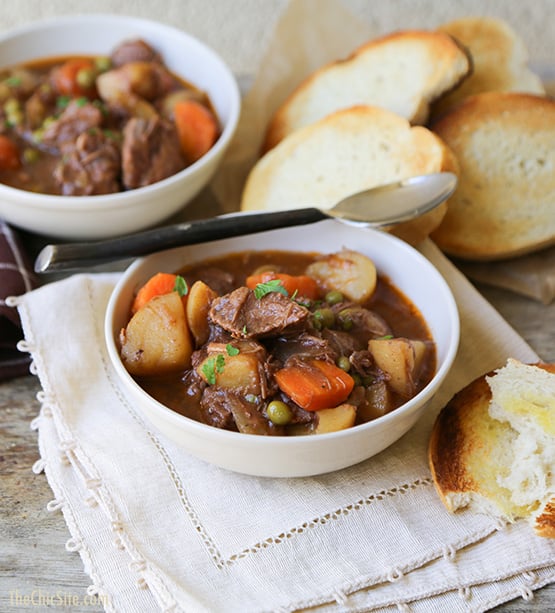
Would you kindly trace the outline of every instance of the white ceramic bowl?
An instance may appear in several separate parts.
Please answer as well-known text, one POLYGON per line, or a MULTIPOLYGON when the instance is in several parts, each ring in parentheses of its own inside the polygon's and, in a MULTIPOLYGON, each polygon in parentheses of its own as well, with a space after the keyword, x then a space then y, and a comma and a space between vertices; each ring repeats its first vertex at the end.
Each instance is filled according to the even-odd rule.
POLYGON ((0 69, 35 59, 75 54, 107 54, 122 41, 134 38, 142 38, 160 52, 166 65, 175 73, 208 93, 222 124, 222 134, 210 151, 195 163, 173 176, 149 186, 115 194, 94 196, 57 196, 36 194, 0 184, 0 217, 16 226, 41 234, 64 239, 93 239, 121 235, 152 226, 177 212, 197 194, 211 179, 236 129, 240 111, 240 92, 235 78, 220 57, 203 43, 184 32, 163 24, 139 18, 114 15, 91 14, 63 17, 31 24, 0 36, 0 69))
POLYGON ((436 392, 447 375, 456 354, 459 338, 459 320, 455 301, 444 279, 430 262, 414 249, 395 237, 379 231, 359 229, 330 220, 316 224, 170 250, 139 259, 130 266, 116 286, 108 305, 105 323, 105 336, 110 359, 132 402, 160 431, 195 456, 221 467, 247 474, 275 477, 308 476, 332 471, 353 465, 378 453, 393 443, 409 430, 425 410, 428 402, 436 392), (364 253, 374 261, 379 272, 384 273, 418 308, 427 322, 436 344, 437 356, 437 372, 429 384, 416 396, 401 407, 373 421, 341 431, 324 434, 290 437, 252 435, 223 430, 200 423, 176 413, 156 401, 139 387, 125 369, 119 357, 117 339, 120 330, 127 323, 130 306, 136 289, 157 271, 174 272, 189 263, 222 254, 252 249, 275 249, 329 253, 339 250, 345 246, 364 253))

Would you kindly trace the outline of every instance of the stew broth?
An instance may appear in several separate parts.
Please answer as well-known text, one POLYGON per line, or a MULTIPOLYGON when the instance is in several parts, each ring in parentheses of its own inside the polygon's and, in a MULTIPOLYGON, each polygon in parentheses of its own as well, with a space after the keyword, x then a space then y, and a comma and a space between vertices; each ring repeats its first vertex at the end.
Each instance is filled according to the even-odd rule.
MULTIPOLYGON (((251 274, 265 270, 282 271, 292 275, 304 275, 310 265, 322 258, 322 254, 314 253, 279 251, 252 251, 227 255, 183 268, 179 273, 186 281, 189 288, 200 278, 219 294, 244 285, 251 274)), ((436 358, 435 347, 428 327, 418 310, 384 275, 378 275, 376 287, 370 298, 359 306, 376 314, 385 321, 390 329, 390 336, 423 341, 427 349, 419 374, 414 393, 418 393, 432 378, 436 369, 436 358)), ((135 378, 142 388, 162 404, 187 417, 208 424, 206 409, 200 407, 198 388, 191 384, 191 368, 174 373, 135 378)), ((362 392, 357 392, 357 388, 364 389, 363 382, 356 386, 347 402, 358 402, 356 423, 363 423, 383 414, 383 407, 371 407, 367 401, 361 402, 362 392)), ((313 413, 300 410, 301 416, 297 422, 280 430, 281 434, 309 433, 315 429, 313 413)), ((408 400, 394 392, 389 395, 391 403, 386 410, 392 410, 408 400)), ((276 343, 272 340, 258 339, 271 352, 276 343)), ((328 334, 344 334, 346 332, 329 329, 328 334)), ((310 307, 313 312, 318 305, 316 301, 310 307)), ((320 334, 311 330, 311 334, 320 334)), ((285 358, 275 358, 279 361, 285 358)))

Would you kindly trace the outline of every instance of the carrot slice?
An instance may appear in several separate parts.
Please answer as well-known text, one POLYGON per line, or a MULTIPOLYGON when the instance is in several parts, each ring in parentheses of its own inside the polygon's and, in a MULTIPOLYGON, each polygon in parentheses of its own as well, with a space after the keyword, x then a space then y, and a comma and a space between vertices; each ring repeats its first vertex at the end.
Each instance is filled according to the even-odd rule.
POLYGON ((335 365, 321 360, 313 360, 309 362, 299 362, 294 365, 283 368, 275 373, 275 378, 279 388, 297 404, 304 409, 310 411, 316 411, 337 406, 346 400, 354 387, 354 381, 352 377, 335 365))
POLYGON ((91 60, 84 58, 75 58, 67 61, 55 70, 52 77, 55 89, 61 94, 68 96, 92 96, 95 91, 94 81, 86 85, 80 84, 78 74, 82 71, 87 71, 94 74, 95 65, 91 60))
POLYGON ((174 291, 177 275, 169 273, 165 273, 159 272, 152 277, 139 289, 132 305, 132 314, 136 313, 141 308, 149 301, 156 296, 167 294, 174 291))
POLYGON ((213 145, 216 141, 219 135, 218 123, 213 113, 205 106, 194 100, 183 100, 177 102, 174 107, 174 117, 177 131, 182 151, 190 163, 194 162, 204 155, 213 145))
POLYGON ((319 295, 319 290, 317 282, 311 277, 306 275, 291 275, 284 273, 279 273, 269 271, 249 276, 246 280, 246 286, 253 290, 257 285, 267 283, 273 280, 280 280, 290 297, 300 298, 304 298, 312 300, 316 300, 319 295))
POLYGON ((0 135, 0 169, 7 170, 14 170, 21 167, 21 163, 17 146, 10 138, 4 135, 0 135))

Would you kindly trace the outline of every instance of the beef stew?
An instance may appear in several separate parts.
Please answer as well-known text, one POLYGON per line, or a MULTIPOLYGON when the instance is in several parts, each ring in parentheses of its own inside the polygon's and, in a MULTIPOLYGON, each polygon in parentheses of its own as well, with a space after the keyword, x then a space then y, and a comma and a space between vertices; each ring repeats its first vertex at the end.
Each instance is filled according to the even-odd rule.
POLYGON ((120 332, 120 353, 123 364, 145 391, 172 410, 211 426, 253 434, 286 436, 330 432, 368 422, 398 408, 425 387, 436 371, 436 348, 427 325, 414 305, 383 276, 366 256, 347 249, 333 254, 280 251, 247 251, 195 264, 175 273, 158 273, 138 291, 126 327, 120 332))
POLYGON ((0 182, 19 189, 46 194, 84 196, 108 194, 142 187, 172 176, 197 160, 213 146, 220 134, 219 121, 207 95, 193 85, 178 78, 164 65, 163 58, 144 40, 123 41, 108 57, 70 57, 45 59, 3 69, 0 73, 0 182))

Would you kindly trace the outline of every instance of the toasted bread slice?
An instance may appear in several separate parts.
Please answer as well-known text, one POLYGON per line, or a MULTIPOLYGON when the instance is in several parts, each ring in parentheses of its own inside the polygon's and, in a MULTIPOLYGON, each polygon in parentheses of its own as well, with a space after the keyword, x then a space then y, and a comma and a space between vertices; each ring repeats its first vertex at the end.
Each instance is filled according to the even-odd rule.
POLYGON ((548 538, 555 538, 555 497, 554 497, 547 501, 539 513, 535 517, 534 529, 538 535, 548 538))
POLYGON ((451 92, 434 103, 432 114, 438 116, 464 99, 475 94, 492 91, 515 91, 540 95, 545 95, 545 89, 539 76, 532 72, 528 66, 528 53, 524 42, 508 23, 500 19, 489 17, 468 17, 452 21, 441 26, 438 30, 451 35, 469 50, 473 60, 473 73, 451 92))
MULTIPOLYGON (((241 201, 241 210, 285 210, 310 206, 329 208, 346 196, 371 187, 414 176, 447 170, 456 172, 456 160, 438 137, 424 127, 411 127, 407 120, 389 111, 377 107, 360 106, 336 112, 317 122, 296 131, 257 161, 247 178, 241 201)), ((413 244, 420 242, 437 226, 445 214, 446 203, 414 220, 395 227, 391 232, 413 244)))
POLYGON ((292 132, 316 121, 337 110, 358 105, 380 106, 395 112, 415 124, 424 124, 428 117, 431 102, 454 87, 471 72, 471 60, 468 52, 445 33, 421 30, 408 30, 391 34, 371 41, 360 47, 349 58, 326 65, 315 72, 299 85, 278 109, 268 125, 263 150, 267 151, 292 132))
POLYGON ((452 512, 465 507, 510 521, 526 517, 540 536, 555 537, 555 364, 541 364, 529 365, 510 359, 504 367, 476 379, 455 395, 441 411, 434 425, 429 444, 429 462, 436 490, 446 507, 452 512))
POLYGON ((555 102, 543 97, 520 93, 491 92, 469 97, 430 128, 452 149, 460 165, 459 185, 450 200, 447 214, 432 237, 440 248, 448 254, 470 260, 497 260, 532 252, 555 243, 555 102))

